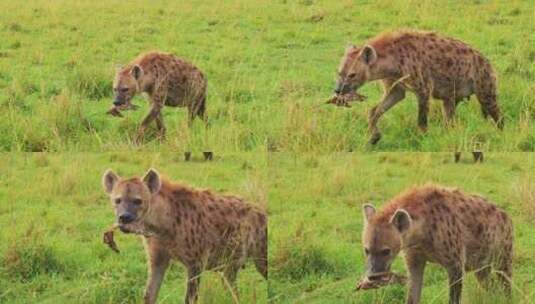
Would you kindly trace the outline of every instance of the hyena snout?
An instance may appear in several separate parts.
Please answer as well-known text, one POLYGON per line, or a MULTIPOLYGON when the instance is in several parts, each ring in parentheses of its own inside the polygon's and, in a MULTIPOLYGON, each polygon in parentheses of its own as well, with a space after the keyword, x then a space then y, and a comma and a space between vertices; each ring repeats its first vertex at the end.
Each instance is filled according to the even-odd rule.
POLYGON ((125 104, 125 100, 124 99, 119 97, 120 96, 116 96, 113 102, 114 105, 116 106, 120 106, 124 104, 125 104))
POLYGON ((335 85, 334 93, 339 94, 341 94, 343 91, 345 87, 345 84, 342 82, 337 82, 336 87, 335 85))
POLYGON ((126 213, 123 213, 118 216, 118 220, 119 224, 128 224, 132 222, 136 219, 136 216, 133 214, 129 212, 124 212, 126 213))
POLYGON ((339 80, 336 84, 334 91, 337 94, 347 94, 351 92, 353 88, 354 87, 350 84, 349 84, 342 80, 339 80))
POLYGON ((373 280, 385 274, 383 273, 389 272, 390 268, 390 263, 381 261, 369 261, 366 273, 366 277, 371 280, 373 280))

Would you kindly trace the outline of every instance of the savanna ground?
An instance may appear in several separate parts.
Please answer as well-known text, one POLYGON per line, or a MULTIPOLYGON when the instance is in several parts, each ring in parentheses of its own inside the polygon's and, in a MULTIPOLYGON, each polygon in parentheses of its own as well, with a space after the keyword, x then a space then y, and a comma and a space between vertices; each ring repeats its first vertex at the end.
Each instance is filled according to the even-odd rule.
POLYGON ((292 152, 370 150, 436 151, 471 150, 475 144, 486 150, 503 151, 530 151, 535 149, 535 128, 533 121, 535 110, 535 30, 533 1, 327 1, 305 0, 247 1, 59 1, 33 0, 22 2, 0 0, 0 151, 104 151, 133 148, 150 150, 163 149, 174 151, 210 149, 219 152, 276 150, 292 152), (456 127, 444 129, 440 104, 432 102, 429 131, 426 135, 420 134, 416 126, 416 102, 413 95, 387 113, 380 124, 384 137, 376 147, 368 147, 367 113, 383 94, 379 84, 370 84, 361 89, 369 100, 348 109, 322 105, 333 91, 337 66, 347 43, 360 43, 382 31, 400 28, 433 30, 464 40, 479 50, 491 60, 499 77, 499 101, 506 119, 505 131, 498 132, 492 123, 483 120, 475 98, 458 109, 456 127), (147 104, 141 97, 134 101, 143 108, 118 120, 104 114, 112 102, 112 79, 117 65, 127 63, 138 54, 153 49, 171 52, 188 59, 205 71, 209 82, 208 104, 209 128, 197 122, 191 130, 186 127, 185 110, 164 108, 169 138, 163 144, 151 136, 143 147, 135 146, 131 141, 141 118, 147 111, 147 104))
MULTIPOLYGON (((471 155, 465 154, 461 163, 454 163, 452 153, 389 153, 355 154, 343 153, 320 157, 309 155, 303 157, 283 156, 274 159, 271 165, 275 168, 285 168, 273 170, 270 178, 269 259, 270 274, 268 303, 320 303, 397 304, 404 303, 405 289, 398 285, 371 291, 354 291, 357 282, 365 272, 364 255, 361 243, 362 221, 362 204, 370 202, 379 207, 394 196, 408 187, 429 182, 460 188, 469 193, 479 193, 506 210, 513 220, 515 231, 515 246, 512 300, 506 299, 499 293, 486 293, 477 283, 473 274, 467 275, 463 291, 463 303, 478 304, 499 304, 508 303, 531 304, 535 296, 535 283, 533 279, 535 266, 535 155, 518 153, 486 155, 487 159, 484 164, 472 164, 471 155)), ((448 286, 446 271, 436 265, 428 264, 425 274, 422 303, 440 304, 448 302, 448 286)), ((402 260, 399 256, 394 265, 394 271, 407 274, 402 260)))
MULTIPOLYGON (((101 177, 105 169, 112 168, 122 176, 141 176, 150 166, 159 169, 161 173, 174 180, 179 180, 196 187, 213 189, 242 196, 265 208, 267 199, 265 159, 242 155, 238 157, 228 156, 224 162, 217 159, 210 163, 200 162, 198 154, 193 162, 183 163, 182 157, 174 154, 130 153, 80 153, 72 154, 12 153, 0 155, 0 164, 3 169, 0 175, 0 270, 0 303, 142 303, 146 275, 146 261, 141 240, 136 236, 117 233, 115 238, 121 252, 117 255, 102 243, 102 234, 115 220, 111 205, 101 186, 101 177)), ((241 303, 267 303, 267 283, 250 263, 245 268, 239 272, 238 285, 241 303)), ((186 274, 180 263, 175 263, 168 271, 161 290, 158 303, 182 303, 185 292, 186 274)), ((200 303, 234 303, 231 294, 218 273, 206 272, 201 277, 200 303)))

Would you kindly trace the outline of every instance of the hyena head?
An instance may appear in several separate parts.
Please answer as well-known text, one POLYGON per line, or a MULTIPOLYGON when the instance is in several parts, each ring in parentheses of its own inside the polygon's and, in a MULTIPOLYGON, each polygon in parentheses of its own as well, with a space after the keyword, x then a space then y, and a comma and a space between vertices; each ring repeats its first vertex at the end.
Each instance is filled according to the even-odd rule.
POLYGON ((105 190, 108 194, 115 212, 119 228, 124 232, 135 232, 139 224, 141 224, 150 207, 151 199, 152 195, 158 192, 161 187, 161 180, 158 172, 150 168, 143 178, 137 178, 123 179, 111 170, 108 170, 104 173, 102 182, 105 190))
POLYGON ((366 258, 366 276, 372 280, 381 276, 380 275, 390 271, 390 266, 401 249, 403 234, 407 232, 411 224, 411 217, 404 209, 398 209, 390 219, 383 220, 375 217, 376 210, 372 205, 366 204, 363 207, 364 229, 363 228, 362 242, 366 258))
POLYGON ((113 88, 115 96, 113 104, 116 106, 126 106, 130 105, 131 99, 139 92, 140 84, 142 78, 144 74, 143 69, 138 65, 134 65, 123 69, 119 69, 116 74, 113 85, 113 88))
POLYGON ((335 90, 335 94, 347 94, 355 91, 368 81, 371 79, 371 71, 373 66, 377 60, 377 54, 374 48, 369 45, 360 48, 354 45, 350 45, 346 50, 338 70, 338 78, 335 90))

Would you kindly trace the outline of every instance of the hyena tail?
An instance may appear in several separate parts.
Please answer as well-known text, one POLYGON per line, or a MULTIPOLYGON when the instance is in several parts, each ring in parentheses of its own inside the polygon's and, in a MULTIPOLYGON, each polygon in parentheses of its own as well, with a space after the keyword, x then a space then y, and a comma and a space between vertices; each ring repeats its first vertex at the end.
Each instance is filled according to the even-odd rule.
POLYGON ((254 263, 257 270, 267 281, 268 277, 268 268, 267 257, 259 257, 255 259, 254 263))
POLYGON ((485 80, 477 86, 475 92, 478 100, 481 106, 482 114, 486 119, 490 115, 495 122, 499 129, 503 129, 504 123, 502 115, 499 106, 497 102, 496 87, 496 78, 491 70, 486 69, 479 78, 485 80), (491 75, 489 78, 489 74, 491 75))
POLYGON ((206 108, 206 96, 202 96, 194 103, 189 106, 189 117, 188 122, 190 126, 195 118, 198 117, 206 123, 207 123, 206 108))
POLYGON ((207 122, 206 105, 206 96, 203 96, 200 102, 198 107, 197 116, 206 123, 207 122))
POLYGON ((255 266, 258 272, 267 280, 268 278, 268 269, 267 248, 267 230, 265 234, 260 240, 256 251, 254 254, 254 260, 255 266))

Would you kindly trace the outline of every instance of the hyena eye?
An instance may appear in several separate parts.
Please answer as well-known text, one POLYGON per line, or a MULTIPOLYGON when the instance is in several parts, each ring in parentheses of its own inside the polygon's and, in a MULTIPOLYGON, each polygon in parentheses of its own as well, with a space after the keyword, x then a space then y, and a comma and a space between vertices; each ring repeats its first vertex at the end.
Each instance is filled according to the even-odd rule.
POLYGON ((129 89, 126 87, 125 88, 121 88, 120 91, 124 93, 128 92, 129 89))
POLYGON ((350 73, 348 76, 348 78, 355 78, 356 77, 356 73, 350 73))
POLYGON ((120 198, 116 198, 118 199, 115 199, 115 204, 117 204, 117 205, 121 203, 121 199, 120 198))
POLYGON ((142 204, 142 200, 140 199, 134 199, 133 202, 135 205, 141 205, 142 204))
POLYGON ((390 255, 391 251, 390 249, 385 249, 381 251, 381 255, 386 256, 390 255))
POLYGON ((369 251, 366 247, 364 250, 365 251, 365 255, 369 255, 369 251))

